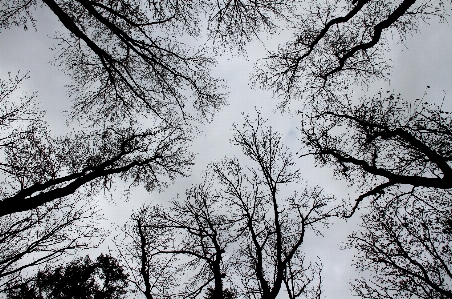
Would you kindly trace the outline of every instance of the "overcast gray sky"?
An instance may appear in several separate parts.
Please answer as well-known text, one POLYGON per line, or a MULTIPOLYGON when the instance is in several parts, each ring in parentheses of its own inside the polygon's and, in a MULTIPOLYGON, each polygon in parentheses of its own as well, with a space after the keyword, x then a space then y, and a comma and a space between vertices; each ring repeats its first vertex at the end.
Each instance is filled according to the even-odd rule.
MULTIPOLYGON (((218 64, 214 71, 214 75, 225 79, 229 88, 229 106, 225 107, 217 114, 212 123, 200 127, 202 132, 194 141, 192 149, 198 155, 190 177, 179 179, 163 193, 150 194, 140 187, 134 190, 129 201, 124 203, 120 189, 112 195, 114 201, 100 200, 108 220, 121 226, 129 217, 133 209, 146 202, 165 202, 185 192, 186 188, 201 182, 201 176, 208 163, 214 161, 240 154, 240 149, 231 146, 229 140, 232 136, 232 123, 242 123, 243 117, 240 112, 254 116, 255 105, 262 113, 264 118, 270 119, 268 123, 282 134, 284 143, 295 152, 299 150, 300 145, 297 139, 299 119, 296 115, 284 114, 274 110, 279 100, 272 98, 271 92, 250 89, 249 76, 256 59, 265 55, 264 46, 259 42, 253 42, 248 48, 248 57, 232 56, 226 54, 218 58, 218 64)), ((56 134, 61 134, 68 130, 65 126, 67 114, 63 111, 71 109, 64 85, 71 82, 57 67, 50 64, 53 59, 53 52, 48 49, 55 43, 51 38, 56 30, 62 30, 54 15, 46 10, 37 13, 37 32, 32 28, 25 32, 22 28, 13 28, 0 33, 0 74, 3 78, 7 72, 29 71, 31 77, 23 87, 29 92, 38 91, 38 100, 47 111, 46 118, 52 131, 56 134)), ((419 33, 407 38, 406 46, 399 44, 393 45, 392 50, 386 57, 392 60, 393 68, 390 82, 374 82, 369 89, 370 96, 383 87, 393 89, 409 100, 422 97, 427 85, 431 86, 426 100, 440 103, 445 95, 445 106, 451 111, 450 99, 452 95, 452 31, 449 24, 437 24, 433 20, 431 25, 422 24, 419 33)), ((351 298, 348 282, 357 276, 351 264, 353 256, 353 251, 338 250, 341 244, 357 225, 360 220, 356 217, 349 221, 337 220, 332 227, 324 232, 324 237, 309 237, 303 246, 308 258, 314 259, 319 256, 324 266, 323 273, 324 298, 351 298)), ((322 186, 327 193, 333 193, 338 197, 354 197, 354 190, 348 188, 346 182, 333 180, 331 170, 314 168, 312 159, 308 157, 299 161, 309 184, 322 186)), ((281 37, 266 42, 269 46, 276 45, 281 42, 281 37)), ((105 250, 109 243, 108 239, 100 250, 105 250)), ((363 94, 367 91, 359 91, 363 94)))

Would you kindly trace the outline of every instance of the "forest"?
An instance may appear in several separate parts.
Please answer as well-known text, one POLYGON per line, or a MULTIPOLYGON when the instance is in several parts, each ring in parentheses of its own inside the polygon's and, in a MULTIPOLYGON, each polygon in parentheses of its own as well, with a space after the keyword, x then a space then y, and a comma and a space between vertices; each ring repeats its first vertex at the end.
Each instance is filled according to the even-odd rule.
POLYGON ((290 299, 353 298, 452 298, 452 106, 449 101, 452 83, 449 23, 452 0, 307 0, 13 0, 0 1, 0 299, 91 298, 290 299))

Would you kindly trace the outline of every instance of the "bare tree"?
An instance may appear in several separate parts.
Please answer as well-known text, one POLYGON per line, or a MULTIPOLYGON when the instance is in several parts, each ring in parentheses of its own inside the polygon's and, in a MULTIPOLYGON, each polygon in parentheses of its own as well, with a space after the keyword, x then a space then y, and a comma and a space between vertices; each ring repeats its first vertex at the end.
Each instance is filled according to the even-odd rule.
POLYGON ((297 191, 301 173, 288 150, 281 142, 281 136, 270 127, 266 127, 259 113, 257 119, 253 121, 246 117, 244 127, 235 126, 233 144, 240 146, 251 163, 244 169, 236 159, 229 159, 213 165, 214 171, 223 187, 223 196, 228 202, 239 233, 237 243, 238 249, 235 255, 236 270, 241 280, 241 291, 247 298, 276 298, 284 285, 290 298, 305 296, 316 299, 320 293, 320 286, 313 283, 315 276, 320 277, 320 269, 312 264, 306 266, 300 246, 304 243, 307 230, 319 233, 318 226, 327 224, 327 218, 336 215, 336 209, 326 206, 333 198, 324 195, 320 189, 316 188, 311 189, 307 188, 301 192, 290 190, 291 183, 297 191))
POLYGON ((358 251, 355 262, 356 268, 363 272, 363 278, 358 279, 352 284, 354 292, 363 298, 452 298, 452 257, 450 246, 452 240, 451 227, 451 195, 449 191, 441 191, 422 188, 418 190, 409 190, 403 194, 391 194, 391 201, 374 202, 371 206, 370 211, 363 216, 362 230, 354 233, 349 238, 348 246, 355 247, 358 251))
MULTIPOLYGON (((0 257, 0 273, 2 284, 24 274, 24 270, 52 261, 73 250, 93 246, 90 239, 103 236, 95 225, 98 213, 91 204, 92 198, 101 188, 109 189, 115 177, 128 181, 131 185, 144 184, 148 190, 159 189, 165 186, 178 175, 185 175, 187 168, 192 162, 192 154, 187 151, 187 143, 190 139, 190 129, 179 125, 177 121, 157 124, 151 129, 143 129, 137 121, 121 122, 117 121, 112 124, 103 120, 103 128, 93 127, 85 128, 60 137, 55 137, 51 135, 43 119, 44 114, 35 103, 35 95, 20 95, 20 84, 29 76, 18 74, 13 77, 10 73, 8 78, 0 80, 0 124, 2 128, 0 136, 0 148, 1 152, 0 171, 3 181, 0 187, 0 245, 2 249, 0 257), (74 202, 74 198, 85 201, 85 206, 81 208, 74 202), (88 222, 94 226, 87 226, 88 222)), ((2 26, 26 24, 26 19, 20 17, 21 12, 32 18, 31 8, 38 4, 34 1, 13 1, 0 4, 8 9, 2 10, 2 26)))
POLYGON ((186 109, 188 90, 193 93, 194 99, 191 103, 201 116, 205 117, 219 109, 224 103, 224 94, 220 91, 221 83, 210 76, 210 69, 214 62, 202 49, 195 49, 180 41, 184 35, 196 37, 199 33, 199 22, 205 3, 201 2, 167 0, 163 1, 96 1, 86 0, 68 1, 52 0, 32 1, 23 0, 3 3, 1 18, 3 27, 8 27, 12 24, 26 24, 27 20, 34 17, 32 11, 38 6, 46 7, 56 15, 69 34, 64 34, 59 37, 57 63, 75 80, 70 91, 75 99, 75 105, 78 116, 98 120, 106 118, 119 118, 140 113, 147 115, 151 114, 165 120, 179 110, 180 116, 190 117, 190 109, 186 109))
POLYGON ((146 226, 151 211, 151 207, 142 207, 131 216, 132 220, 121 228, 123 234, 115 236, 114 242, 118 250, 118 255, 125 266, 130 280, 133 284, 135 289, 142 293, 148 299, 152 299, 157 294, 164 297, 169 294, 177 284, 173 274, 174 268, 172 265, 176 260, 171 256, 166 259, 160 259, 158 255, 159 246, 163 247, 170 242, 167 232, 162 229, 157 234, 146 226))
POLYGON ((34 95, 20 95, 20 83, 28 76, 19 74, 0 81, 0 124, 2 128, 0 136, 0 147, 1 153, 0 172, 3 180, 0 189, 0 276, 3 284, 18 276, 24 275, 24 270, 50 262, 75 249, 91 247, 93 238, 103 237, 102 230, 96 227, 96 222, 100 217, 93 202, 93 197, 101 189, 109 189, 115 176, 134 185, 143 183, 148 190, 162 188, 177 175, 184 175, 187 167, 191 164, 192 156, 187 150, 188 130, 160 125, 151 130, 144 130, 131 121, 126 129, 119 127, 87 130, 86 132, 74 132, 62 137, 52 137, 49 132, 43 119, 43 115, 34 102, 34 95))
POLYGON ((188 283, 188 287, 184 292, 193 298, 200 294, 209 283, 213 282, 212 295, 216 298, 223 299, 226 288, 224 286, 224 279, 228 271, 228 267, 224 260, 227 245, 232 241, 232 237, 229 232, 232 225, 226 214, 225 206, 220 197, 215 194, 207 184, 202 184, 193 187, 185 193, 187 198, 182 204, 174 200, 171 210, 171 216, 167 214, 153 216, 155 221, 152 226, 158 231, 161 227, 172 229, 176 235, 180 235, 183 239, 179 245, 171 249, 161 251, 161 253, 169 254, 184 255, 192 261, 184 263, 184 267, 193 268, 199 268, 199 272, 192 276, 192 280, 188 283))
POLYGON ((135 184, 144 183, 148 190, 163 187, 177 175, 184 175, 187 168, 192 162, 192 154, 187 151, 187 143, 190 139, 187 129, 170 125, 158 125, 151 129, 141 129, 135 122, 129 122, 126 127, 110 127, 83 132, 75 132, 56 138, 51 136, 42 118, 43 113, 38 110, 33 101, 33 96, 19 95, 19 86, 26 76, 18 76, 0 81, 1 89, 0 93, 1 107, 0 123, 3 127, 0 137, 0 149, 2 153, 0 164, 0 171, 5 180, 1 185, 0 204, 0 216, 33 209, 48 202, 73 194, 83 186, 90 186, 84 190, 93 193, 100 188, 108 188, 114 175, 135 184))
POLYGON ((300 98, 309 99, 326 98, 338 96, 348 89, 352 83, 361 83, 365 85, 376 79, 386 78, 390 67, 387 60, 383 54, 388 51, 389 39, 396 39, 404 42, 406 34, 411 34, 417 30, 419 23, 433 19, 444 21, 448 14, 447 1, 432 2, 428 1, 402 0, 389 2, 377 0, 320 1, 314 0, 308 3, 298 19, 293 40, 279 47, 278 51, 269 54, 254 76, 254 81, 264 88, 271 89, 278 95, 282 95, 287 97, 282 106, 286 105, 290 98, 300 98))
POLYGON ((118 256, 124 265, 131 281, 135 289, 142 293, 148 299, 170 297, 174 289, 178 287, 178 281, 175 273, 177 267, 173 266, 178 260, 172 255, 162 257, 158 254, 162 248, 167 248, 172 241, 172 232, 162 227, 159 231, 155 230, 147 224, 153 220, 152 216, 160 211, 159 207, 146 206, 133 213, 130 221, 121 228, 123 234, 115 236, 114 241, 118 250, 118 256))
POLYGON ((78 133, 73 135, 55 139, 48 136, 36 136, 36 134, 23 136, 5 149, 6 159, 3 170, 7 174, 10 181, 4 188, 2 199, 0 203, 0 215, 6 215, 16 212, 30 210, 55 199, 64 197, 73 193, 86 184, 90 184, 91 191, 95 191, 97 187, 108 187, 114 175, 118 176, 123 179, 131 179, 133 184, 145 183, 146 188, 150 190, 164 186, 166 178, 173 179, 177 175, 184 175, 185 168, 191 164, 192 157, 186 150, 186 134, 179 129, 168 127, 162 127, 151 130, 139 130, 132 127, 126 129, 112 128, 105 130, 89 133, 78 133))
POLYGON ((409 103, 402 100, 399 95, 381 92, 374 97, 361 99, 358 103, 354 103, 350 100, 346 103, 331 103, 327 106, 320 106, 310 115, 306 115, 305 120, 301 129, 303 136, 302 140, 306 147, 306 154, 314 154, 319 165, 328 165, 334 167, 336 175, 346 179, 362 190, 349 216, 353 214, 361 201, 368 197, 379 197, 389 188, 393 189, 402 186, 425 187, 437 189, 448 189, 452 187, 450 178, 452 171, 450 163, 451 159, 451 118, 450 113, 435 105, 430 105, 419 100, 414 103, 409 103))
MULTIPOLYGON (((265 126, 260 114, 254 123, 247 118, 243 128, 234 127, 235 137, 233 143, 240 146, 251 164, 246 168, 242 167, 237 158, 224 160, 210 165, 203 183, 188 190, 186 200, 181 203, 175 200, 167 210, 158 206, 148 207, 137 214, 132 222, 134 242, 130 247, 134 250, 135 264, 148 265, 142 269, 151 269, 152 259, 158 256, 169 256, 165 259, 175 267, 180 264, 180 274, 187 282, 185 291, 173 294, 193 298, 205 292, 206 297, 225 298, 235 293, 237 297, 252 298, 275 298, 284 287, 291 298, 308 297, 317 299, 320 295, 320 265, 313 263, 306 264, 301 249, 308 229, 320 234, 319 225, 326 225, 329 217, 337 215, 337 208, 327 206, 332 198, 324 195, 319 188, 308 188, 298 193, 289 191, 289 186, 299 189, 300 172, 287 149, 282 145, 280 135, 265 126), (179 258, 179 262, 169 262, 175 254, 179 258), (231 283, 230 288, 225 288, 225 281, 231 283), (186 275, 191 273, 191 279, 186 275)), ((176 270, 167 264, 166 270, 171 271, 176 270)), ((141 271, 143 278, 150 278, 141 271)), ((135 265, 135 272, 139 272, 135 265)))
POLYGON ((93 204, 87 205, 84 199, 72 197, 64 200, 60 199, 26 212, 7 215, 0 218, 0 289, 4 290, 7 284, 16 279, 26 277, 25 270, 46 264, 59 259, 66 254, 80 249, 84 249, 96 246, 96 241, 103 239, 103 230, 95 225, 100 218, 100 213, 93 204))
POLYGON ((141 2, 132 0, 110 1, 79 0, 75 1, 57 0, 15 0, 1 3, 0 28, 9 28, 13 26, 35 26, 34 10, 38 7, 48 8, 56 15, 69 34, 62 34, 58 39, 56 62, 75 80, 70 92, 75 98, 76 115, 99 121, 106 117, 119 119, 123 116, 139 113, 150 114, 165 120, 177 111, 186 119, 194 115, 193 110, 187 107, 190 91, 195 98, 190 102, 203 118, 214 113, 226 102, 222 83, 209 75, 215 60, 207 54, 206 48, 194 47, 189 38, 197 38, 203 33, 201 24, 207 19, 207 33, 217 49, 229 47, 243 51, 245 45, 262 31, 273 33, 282 24, 293 21, 295 6, 293 1, 232 1, 228 0, 208 1, 189 1, 167 0, 155 2, 150 0, 141 2))
MULTIPOLYGON (((127 261, 131 275, 135 277, 134 283, 145 295, 149 299, 164 296, 172 297, 195 298, 213 281, 214 286, 212 290, 214 298, 223 298, 223 281, 226 269, 223 260, 226 246, 231 237, 228 229, 231 225, 225 215, 220 212, 223 208, 219 198, 213 194, 211 189, 205 185, 198 185, 186 191, 187 198, 184 202, 172 201, 169 211, 160 206, 149 206, 141 209, 132 215, 132 220, 125 228, 125 234, 133 241, 126 245, 119 245, 120 256, 127 261), (182 277, 186 281, 182 284, 177 283, 182 277)), ((116 241, 116 245, 125 243, 116 241)))
MULTIPOLYGON (((236 245, 239 249, 235 253, 233 262, 237 277, 240 281, 238 288, 240 293, 247 298, 276 298, 285 286, 289 298, 305 297, 310 298, 319 298, 321 291, 320 281, 321 269, 318 264, 306 263, 301 247, 305 240, 306 232, 311 229, 319 233, 315 228, 316 224, 325 224, 327 218, 335 214, 325 210, 326 203, 330 198, 325 197, 320 190, 312 190, 306 189, 300 194, 295 192, 292 196, 285 198, 276 192, 272 196, 271 189, 261 177, 248 177, 243 173, 247 170, 240 167, 236 160, 229 160, 218 169, 226 188, 225 192, 233 212, 233 218, 237 225, 238 239, 236 245)), ((271 166, 276 172, 276 177, 270 177, 275 187, 279 184, 289 183, 290 179, 286 176, 283 183, 277 176, 281 168, 271 166)))

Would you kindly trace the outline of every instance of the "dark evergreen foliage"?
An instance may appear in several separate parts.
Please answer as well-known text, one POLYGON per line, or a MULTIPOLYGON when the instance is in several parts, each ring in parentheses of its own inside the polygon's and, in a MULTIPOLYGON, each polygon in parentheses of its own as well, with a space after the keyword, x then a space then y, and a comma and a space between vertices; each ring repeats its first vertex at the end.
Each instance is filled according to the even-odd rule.
POLYGON ((41 270, 33 277, 27 281, 18 283, 9 286, 7 298, 12 299, 113 299, 126 298, 128 282, 127 277, 122 268, 114 257, 102 254, 94 262, 87 256, 83 259, 77 259, 66 265, 58 267, 54 269, 41 270))

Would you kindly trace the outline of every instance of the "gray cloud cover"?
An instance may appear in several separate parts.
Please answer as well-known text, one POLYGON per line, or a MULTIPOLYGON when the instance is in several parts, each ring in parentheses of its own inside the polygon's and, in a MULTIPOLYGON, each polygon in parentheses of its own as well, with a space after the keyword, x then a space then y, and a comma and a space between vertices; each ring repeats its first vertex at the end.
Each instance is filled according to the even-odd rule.
MULTIPOLYGON (((163 193, 150 194, 140 187, 133 191, 128 202, 123 202, 119 186, 116 193, 112 194, 113 202, 100 198, 101 205, 108 220, 120 226, 127 220, 132 211, 144 203, 155 202, 164 203, 180 194, 184 194, 185 189, 201 181, 201 175, 209 162, 219 160, 226 156, 240 155, 240 149, 231 146, 229 140, 232 136, 232 124, 242 122, 243 118, 242 113, 254 115, 254 106, 261 111, 264 117, 269 119, 269 124, 283 134, 285 144, 296 153, 300 147, 297 139, 299 120, 296 115, 274 111, 279 100, 272 98, 272 93, 251 89, 249 85, 249 76, 256 59, 265 56, 265 50, 261 42, 252 42, 248 48, 248 58, 226 54, 218 58, 218 64, 213 74, 225 79, 229 88, 229 105, 221 110, 215 117, 213 121, 200 127, 201 132, 193 143, 192 150, 198 154, 190 177, 179 179, 163 193)), ((50 63, 54 54, 49 49, 55 41, 51 38, 55 31, 62 30, 55 16, 46 10, 37 10, 37 33, 32 27, 25 31, 21 28, 13 28, 0 33, 0 72, 3 77, 8 72, 30 72, 30 78, 22 88, 28 92, 38 91, 38 100, 47 112, 46 119, 54 134, 61 134, 67 131, 65 124, 70 105, 64 85, 70 83, 70 79, 50 63)), ((381 88, 400 92, 405 99, 410 100, 422 97, 428 84, 432 87, 425 99, 438 103, 444 102, 445 108, 451 110, 450 98, 452 82, 452 31, 447 23, 437 24, 433 21, 431 25, 422 24, 418 33, 407 38, 406 45, 396 44, 387 55, 394 65, 390 82, 374 82, 367 91, 356 90, 356 95, 376 92, 381 88)), ((348 282, 355 277, 354 268, 350 265, 353 257, 353 250, 340 250, 339 246, 358 224, 360 220, 356 217, 347 222, 343 220, 336 220, 330 229, 324 231, 324 237, 310 236, 302 247, 308 258, 315 260, 318 256, 324 265, 323 272, 324 298, 351 298, 348 282)), ((308 157, 299 161, 309 184, 322 186, 327 193, 334 193, 337 197, 354 198, 354 188, 348 188, 345 182, 333 180, 331 172, 327 169, 314 168, 313 160, 308 157)), ((281 41, 277 38, 265 42, 267 47, 275 46, 281 41)), ((98 251, 106 250, 109 243, 108 238, 98 251)), ((99 253, 92 251, 93 256, 99 253)))

